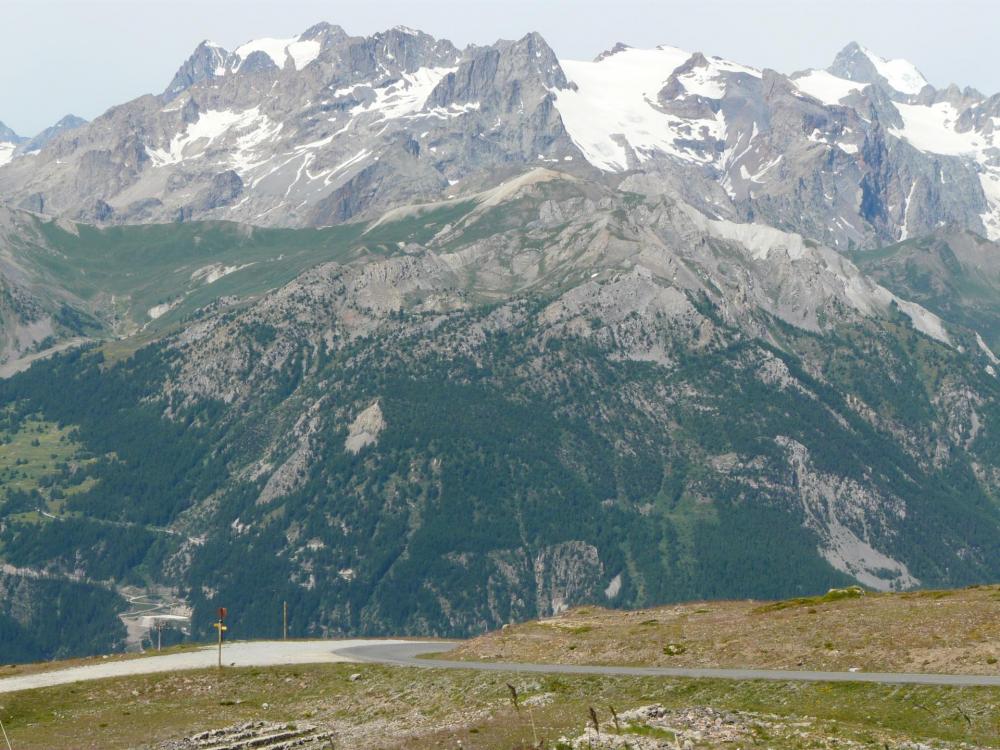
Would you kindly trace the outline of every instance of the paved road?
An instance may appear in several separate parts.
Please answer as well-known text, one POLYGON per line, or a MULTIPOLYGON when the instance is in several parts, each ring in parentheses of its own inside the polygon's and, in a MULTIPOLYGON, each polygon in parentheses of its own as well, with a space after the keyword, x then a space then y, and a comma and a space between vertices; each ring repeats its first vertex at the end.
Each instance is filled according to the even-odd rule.
MULTIPOLYGON (((224 645, 223 664, 237 666, 270 666, 315 663, 359 662, 422 668, 471 669, 481 671, 656 677, 683 677, 746 680, 810 681, 1000 687, 1000 676, 884 673, 867 673, 729 669, 691 669, 473 662, 417 658, 421 655, 446 651, 452 643, 439 641, 368 640, 344 640, 235 642, 224 645)), ((210 647, 179 653, 131 659, 110 658, 102 663, 15 677, 0 679, 0 694, 96 679, 216 667, 217 653, 215 647, 210 647)))
POLYGON ((709 678, 739 680, 762 680, 828 682, 866 682, 870 683, 1000 687, 1000 675, 990 676, 971 675, 798 671, 747 669, 721 669, 632 667, 535 664, 521 663, 472 662, 419 658, 420 654, 440 653, 449 645, 441 642, 376 642, 355 646, 345 645, 336 649, 338 655, 353 660, 399 666, 431 668, 470 669, 485 671, 576 674, 618 676, 709 678))
MULTIPOLYGON (((0 694, 22 690, 65 684, 87 680, 215 667, 217 663, 217 647, 209 646, 201 649, 163 655, 129 659, 110 657, 101 663, 0 679, 0 694)), ((339 650, 378 644, 387 646, 405 643, 401 641, 379 641, 354 639, 339 641, 269 641, 235 642, 224 644, 222 663, 239 667, 343 662, 352 660, 339 654, 339 650)))

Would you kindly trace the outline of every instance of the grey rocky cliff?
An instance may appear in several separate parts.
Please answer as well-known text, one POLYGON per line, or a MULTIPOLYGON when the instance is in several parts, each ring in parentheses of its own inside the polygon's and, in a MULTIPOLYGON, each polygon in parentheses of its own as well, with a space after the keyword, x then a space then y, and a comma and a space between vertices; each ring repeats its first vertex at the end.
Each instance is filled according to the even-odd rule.
MULTIPOLYGON (((572 169, 536 168, 461 198, 389 210, 376 220, 328 230, 280 231, 212 223, 96 230, 69 225, 58 246, 18 244, 18 237, 54 238, 57 228, 15 211, 3 247, 15 262, 53 250, 73 256, 72 228, 84 239, 135 233, 134 261, 107 285, 121 290, 127 277, 142 304, 121 294, 105 310, 139 308, 132 332, 160 340, 121 365, 143 400, 180 430, 192 414, 217 437, 206 448, 226 455, 226 469, 169 520, 160 569, 189 588, 196 611, 211 612, 213 596, 248 606, 239 568, 206 564, 223 551, 262 561, 252 590, 263 576, 310 603, 302 619, 316 635, 349 631, 467 633, 514 619, 543 616, 584 600, 632 607, 682 596, 775 595, 856 580, 881 591, 993 576, 1000 474, 990 426, 1000 409, 994 355, 976 342, 976 321, 926 293, 917 301, 897 289, 896 269, 918 256, 943 284, 956 267, 941 247, 903 243, 899 256, 867 273, 842 253, 797 234, 697 209, 676 192, 640 193, 648 174, 632 174, 616 187, 572 169), (771 589, 773 576, 785 574, 789 548, 810 573, 771 589), (277 263, 315 244, 323 250, 293 274, 277 263), (760 575, 739 556, 778 562, 771 575, 760 575), (143 297, 151 278, 179 285, 143 297), (721 554, 738 574, 721 575, 712 566, 721 554), (258 234, 277 239, 250 260, 258 234), (950 489, 949 471, 962 472, 962 487, 950 489), (698 534, 692 546, 677 530, 698 534)), ((969 233, 953 254, 960 264, 991 272, 995 247, 969 233)), ((89 567, 86 550, 50 566, 89 567)), ((23 262, 22 288, 36 282, 23 262)))
POLYGON ((169 101, 176 97, 188 88, 206 81, 210 81, 223 74, 230 55, 225 49, 209 40, 205 40, 199 45, 188 59, 180 68, 162 95, 165 100, 169 101))
POLYGON ((906 61, 884 60, 854 43, 845 48, 827 71, 804 71, 790 76, 667 48, 652 52, 619 45, 591 63, 572 63, 573 76, 538 34, 460 50, 447 41, 401 27, 367 37, 352 36, 339 27, 320 23, 293 39, 252 41, 231 52, 204 41, 183 64, 164 94, 123 104, 28 156, 23 151, 0 171, 0 197, 11 204, 63 216, 120 223, 213 217, 266 225, 314 226, 372 217, 391 207, 471 192, 495 180, 495 175, 558 162, 614 183, 622 172, 644 176, 646 191, 679 190, 689 202, 744 221, 764 222, 793 230, 842 250, 875 246, 932 230, 943 223, 1000 238, 1000 149, 995 141, 1000 99, 953 87, 935 91, 906 61), (619 100, 649 124, 633 135, 600 108, 600 102, 619 100), (243 185, 236 200, 205 199, 231 171, 243 185), (653 81, 648 90, 634 92, 633 64, 653 81), (934 121, 932 137, 912 124, 920 117, 934 121), (621 148, 624 157, 616 162, 595 154, 621 148), (98 200, 111 210, 94 211, 98 200))
POLYGON ((14 143, 19 143, 24 139, 2 122, 0 122, 0 141, 14 143))
POLYGON ((68 114, 52 125, 33 137, 22 141, 19 145, 17 154, 28 154, 38 151, 47 146, 56 138, 63 134, 85 126, 88 121, 72 114, 68 114))

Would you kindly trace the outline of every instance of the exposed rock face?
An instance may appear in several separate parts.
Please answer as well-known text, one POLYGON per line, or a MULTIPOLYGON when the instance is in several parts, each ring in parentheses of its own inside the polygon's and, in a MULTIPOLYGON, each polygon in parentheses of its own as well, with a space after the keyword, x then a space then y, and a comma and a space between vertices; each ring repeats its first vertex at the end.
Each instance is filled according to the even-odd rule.
POLYGON ((87 125, 88 120, 69 114, 64 117, 32 138, 23 140, 18 147, 18 154, 31 154, 47 146, 55 139, 63 134, 80 128, 87 125))
POLYGON ((303 750, 319 750, 331 747, 335 736, 332 732, 299 722, 293 724, 258 721, 241 724, 203 732, 181 740, 164 742, 156 746, 158 750, 241 750, 248 747, 258 748, 262 750, 286 750, 293 747, 303 750))
POLYGON ((345 441, 345 448, 350 452, 356 454, 363 448, 377 442, 378 436, 385 427, 385 422, 378 402, 376 401, 361 412, 350 426, 348 435, 345 441))
POLYGON ((0 141, 7 142, 18 142, 22 140, 22 138, 10 128, 0 121, 0 141))
POLYGON ((856 481, 819 472, 810 463, 808 450, 802 445, 780 435, 776 440, 788 453, 789 467, 794 477, 794 490, 801 499, 806 516, 806 525, 814 530, 823 541, 822 555, 837 569, 851 576, 866 586, 881 591, 908 589, 921 583, 911 575, 905 565, 876 550, 871 543, 884 534, 905 517, 905 505, 897 497, 880 497, 870 488, 856 481))
MULTIPOLYGON (((636 50, 620 45, 594 62, 559 62, 538 35, 465 50, 405 28, 361 38, 324 24, 290 40, 257 40, 230 52, 202 44, 164 93, 122 105, 0 169, 0 192, 26 208, 118 226, 101 230, 11 210, 0 212, 0 365, 16 364, 88 335, 156 340, 138 356, 104 367, 85 354, 65 369, 58 359, 32 389, 12 381, 12 402, 61 398, 85 375, 89 390, 127 373, 129 386, 104 395, 111 408, 74 414, 81 422, 137 412, 160 415, 193 474, 211 465, 217 473, 162 507, 153 491, 136 500, 117 467, 71 502, 113 530, 130 517, 138 533, 167 529, 145 564, 183 581, 198 619, 223 600, 252 608, 290 586, 312 633, 375 632, 467 633, 589 600, 627 605, 698 596, 783 596, 857 581, 884 590, 996 577, 1000 457, 995 455, 1000 301, 992 227, 996 103, 971 92, 933 90, 904 65, 849 48, 831 70, 785 75, 671 48, 636 50), (243 568, 213 564, 238 557, 258 562, 250 587, 243 568), (916 240, 943 220, 957 226, 916 240), (258 225, 317 226, 298 232, 258 225), (899 246, 863 251, 905 236, 899 246)), ((89 545, 55 549, 50 566, 66 574, 98 565, 89 545)))
POLYGON ((199 44, 191 56, 179 69, 163 94, 165 100, 170 101, 187 89, 203 82, 212 80, 224 74, 227 61, 230 55, 226 50, 210 41, 206 40, 199 44))
POLYGON ((915 236, 946 223, 1000 238, 1000 143, 995 142, 1000 103, 971 90, 934 90, 907 61, 886 60, 854 43, 843 49, 830 68, 786 75, 671 48, 638 51, 621 44, 592 62, 559 61, 539 34, 463 50, 419 32, 399 27, 370 37, 353 37, 337 26, 318 24, 295 38, 255 40, 231 52, 207 41, 199 45, 161 96, 141 98, 112 109, 90 125, 65 121, 53 133, 9 152, 12 162, 0 171, 0 197, 14 205, 64 216, 119 223, 219 217, 266 225, 319 226, 374 216, 391 207, 467 193, 493 180, 496 169, 519 170, 551 163, 602 171, 610 181, 619 172, 638 173, 647 192, 679 191, 689 203, 719 216, 789 228, 842 251, 915 236), (95 214, 96 200, 104 201, 111 210, 95 214))
MULTIPOLYGON (((570 172, 541 167, 459 200, 389 211, 378 221, 329 231, 339 244, 323 246, 324 231, 276 232, 280 241, 262 256, 251 242, 272 230, 186 225, 107 231, 157 239, 150 254, 183 245, 161 265, 123 267, 108 283, 146 300, 132 320, 167 338, 104 374, 79 359, 91 385, 127 370, 128 394, 138 394, 186 441, 184 425, 210 437, 188 446, 196 466, 225 457, 206 489, 185 492, 167 526, 157 565, 190 590, 196 619, 224 600, 238 610, 265 588, 300 598, 309 633, 371 632, 470 633, 508 621, 543 616, 584 600, 629 605, 703 596, 782 596, 860 581, 877 590, 980 580, 999 569, 993 543, 1000 523, 991 503, 1000 481, 990 429, 998 406, 994 355, 967 311, 996 296, 978 286, 974 304, 943 305, 934 285, 921 284, 918 303, 893 272, 918 257, 941 286, 962 280, 962 266, 990 268, 991 243, 956 244, 952 256, 909 242, 880 254, 878 282, 845 256, 797 234, 707 215, 679 197, 617 189, 570 172), (278 258, 318 243, 326 250, 286 281, 278 258), (253 586, 247 587, 243 569, 209 563, 228 558, 254 559, 253 586), (177 284, 142 298, 149 278, 177 284)), ((38 235, 40 245, 8 239, 8 256, 17 265, 36 257, 85 257, 94 230, 73 226, 80 237, 12 212, 17 232, 38 235)), ((53 571, 90 569, 90 550, 72 547, 49 562, 53 571)), ((101 506, 84 494, 80 507, 115 521, 136 507, 101 506)), ((31 265, 24 265, 20 287, 39 290, 31 265)), ((126 310, 123 297, 102 310, 126 310)), ((111 415, 139 407, 116 403, 111 415)), ((104 483, 101 497, 119 496, 104 483)))

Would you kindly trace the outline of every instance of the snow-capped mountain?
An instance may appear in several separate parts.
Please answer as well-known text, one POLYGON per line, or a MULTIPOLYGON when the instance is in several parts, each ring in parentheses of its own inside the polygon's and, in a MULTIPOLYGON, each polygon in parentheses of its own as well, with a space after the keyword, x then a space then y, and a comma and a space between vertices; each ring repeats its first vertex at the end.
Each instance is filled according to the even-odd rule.
POLYGON ((902 59, 885 59, 853 41, 839 53, 829 69, 830 73, 836 77, 850 81, 868 84, 879 83, 898 98, 903 99, 919 95, 930 84, 913 63, 902 59))
POLYGON ((736 221, 757 221, 788 228, 841 249, 877 244, 928 232, 944 224, 962 226, 994 239, 1000 237, 1000 97, 987 98, 971 89, 934 89, 910 62, 885 59, 852 42, 828 68, 786 75, 671 47, 640 51, 620 44, 592 61, 559 60, 539 35, 460 50, 447 41, 401 27, 367 37, 353 37, 337 26, 318 24, 295 38, 253 40, 231 51, 207 41, 199 45, 162 94, 126 103, 33 154, 26 148, 0 174, 0 196, 14 206, 91 221, 127 223, 195 218, 224 218, 265 225, 322 226, 376 214, 398 204, 446 198, 478 189, 506 173, 546 164, 643 185, 643 191, 676 191, 699 208, 736 221))
POLYGON ((360 38, 323 23, 294 38, 255 40, 232 50, 202 42, 160 95, 145 96, 16 150, 0 174, 0 300, 0 400, 11 405, 10 426, 41 414, 78 446, 51 480, 5 506, 0 532, 4 563, 52 576, 122 583, 140 575, 190 597, 195 633, 206 632, 215 607, 276 612, 287 599, 309 635, 361 632, 463 634, 581 602, 642 606, 679 597, 790 596, 856 582, 877 590, 966 584, 998 578, 1000 526, 1000 282, 1000 215, 1000 97, 929 85, 915 67, 851 44, 828 67, 785 74, 673 47, 639 50, 620 43, 591 61, 559 60, 539 34, 465 50, 407 27, 360 38))

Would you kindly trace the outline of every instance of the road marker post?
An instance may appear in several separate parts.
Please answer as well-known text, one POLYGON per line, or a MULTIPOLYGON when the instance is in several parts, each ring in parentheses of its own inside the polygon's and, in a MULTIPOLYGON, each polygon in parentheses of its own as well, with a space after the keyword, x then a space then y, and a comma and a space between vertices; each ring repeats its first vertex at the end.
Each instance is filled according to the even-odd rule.
POLYGON ((227 628, 225 624, 225 619, 227 612, 226 607, 220 607, 218 611, 219 617, 218 621, 213 625, 218 631, 218 668, 222 670, 222 655, 223 635, 227 628))
POLYGON ((287 620, 287 601, 283 601, 283 640, 287 640, 288 635, 287 620))

